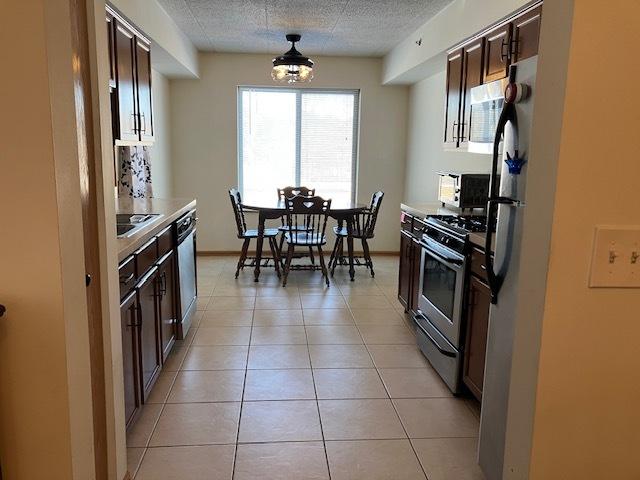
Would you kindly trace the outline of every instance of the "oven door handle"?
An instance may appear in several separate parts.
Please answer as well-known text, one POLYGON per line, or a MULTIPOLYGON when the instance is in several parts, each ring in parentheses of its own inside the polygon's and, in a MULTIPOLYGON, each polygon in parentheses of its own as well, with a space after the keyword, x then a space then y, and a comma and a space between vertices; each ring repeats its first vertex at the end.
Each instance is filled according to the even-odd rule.
POLYGON ((443 262, 449 266, 456 269, 461 269, 465 259, 453 258, 441 253, 434 249, 434 247, 427 244, 421 241, 420 243, 426 253, 443 262))
MULTIPOLYGON (((430 340, 440 353, 448 357, 455 358, 456 354, 442 348, 429 332, 418 324, 418 326, 428 339, 430 340)), ((424 315, 420 313, 415 314, 420 317, 426 321, 429 321, 424 315)))

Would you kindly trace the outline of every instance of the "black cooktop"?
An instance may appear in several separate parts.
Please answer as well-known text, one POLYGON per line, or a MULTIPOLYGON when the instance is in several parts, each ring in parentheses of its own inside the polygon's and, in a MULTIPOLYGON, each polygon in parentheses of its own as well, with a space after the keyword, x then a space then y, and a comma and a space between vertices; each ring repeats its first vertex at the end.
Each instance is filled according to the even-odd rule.
POLYGON ((477 232, 481 233, 486 231, 486 216, 480 215, 432 215, 427 218, 427 222, 451 228, 456 232, 462 234, 473 232, 477 232))

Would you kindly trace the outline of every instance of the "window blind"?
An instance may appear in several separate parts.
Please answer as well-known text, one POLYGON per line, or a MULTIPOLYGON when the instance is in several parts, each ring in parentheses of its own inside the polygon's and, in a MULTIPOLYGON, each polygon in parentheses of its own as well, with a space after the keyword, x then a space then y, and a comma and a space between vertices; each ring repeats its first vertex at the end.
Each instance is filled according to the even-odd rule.
POLYGON ((274 198, 278 187, 304 185, 315 189, 318 195, 340 202, 346 202, 355 199, 359 97, 358 90, 325 90, 239 87, 238 96, 238 149, 239 183, 243 196, 254 201, 268 201, 274 198))

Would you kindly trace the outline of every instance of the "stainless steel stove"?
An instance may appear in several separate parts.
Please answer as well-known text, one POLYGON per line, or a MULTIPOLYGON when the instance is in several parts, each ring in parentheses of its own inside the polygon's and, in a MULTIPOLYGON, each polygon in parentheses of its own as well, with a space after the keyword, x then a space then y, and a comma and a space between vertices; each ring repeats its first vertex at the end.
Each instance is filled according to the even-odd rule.
POLYGON ((441 215, 427 217, 421 241, 422 250, 418 310, 415 316, 418 344, 424 354, 454 394, 460 392, 460 378, 464 346, 462 337, 464 296, 470 250, 468 235, 472 232, 483 232, 486 228, 486 217, 470 215, 441 215))

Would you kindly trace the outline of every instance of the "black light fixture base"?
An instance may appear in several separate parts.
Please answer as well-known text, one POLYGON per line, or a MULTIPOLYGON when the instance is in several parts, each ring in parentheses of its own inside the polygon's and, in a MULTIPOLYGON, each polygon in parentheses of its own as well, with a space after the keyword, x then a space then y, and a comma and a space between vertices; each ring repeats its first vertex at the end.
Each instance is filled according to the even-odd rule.
POLYGON ((296 42, 300 41, 301 37, 301 35, 299 34, 286 34, 286 40, 290 42, 296 42))

